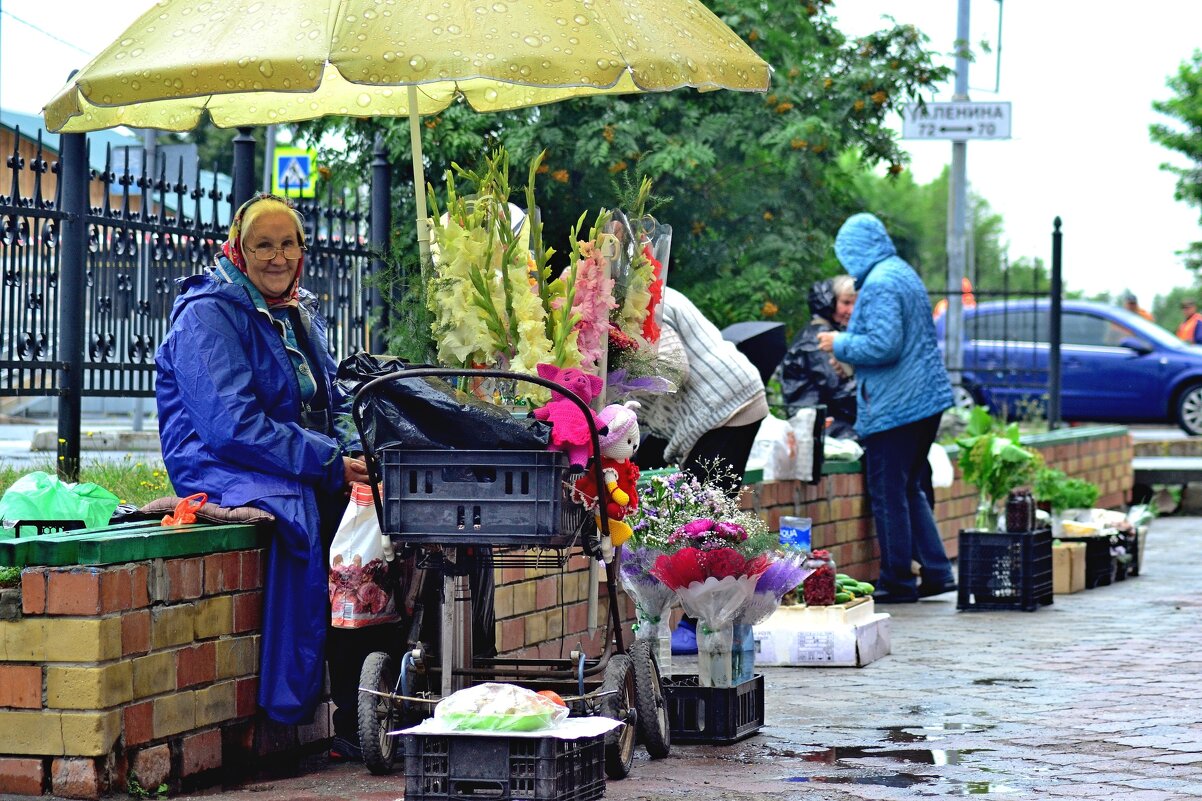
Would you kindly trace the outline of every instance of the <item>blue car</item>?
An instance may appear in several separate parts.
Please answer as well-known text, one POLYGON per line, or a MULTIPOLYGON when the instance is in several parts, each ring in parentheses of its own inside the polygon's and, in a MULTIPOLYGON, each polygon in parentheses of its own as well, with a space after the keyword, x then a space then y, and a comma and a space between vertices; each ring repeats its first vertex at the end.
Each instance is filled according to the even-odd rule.
MULTIPOLYGON (((1124 309, 1090 301, 1066 300, 1062 303, 1061 371, 1062 377, 1061 413, 1064 420, 1130 423, 1173 422, 1192 435, 1202 434, 1202 348, 1180 342, 1172 333, 1124 309)), ((964 400, 988 405, 993 412, 1011 417, 1045 409, 1048 380, 1049 300, 1017 300, 984 302, 964 311, 964 400)), ((937 329, 942 340, 945 319, 937 319, 937 329)))

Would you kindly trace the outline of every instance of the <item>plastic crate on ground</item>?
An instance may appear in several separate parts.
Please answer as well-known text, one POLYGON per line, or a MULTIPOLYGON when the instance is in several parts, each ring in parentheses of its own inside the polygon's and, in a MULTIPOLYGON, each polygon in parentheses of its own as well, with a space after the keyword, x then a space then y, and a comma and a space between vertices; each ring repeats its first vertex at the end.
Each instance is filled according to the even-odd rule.
POLYGON ((591 801, 602 798, 605 792, 604 735, 571 740, 548 737, 505 737, 462 735, 433 735, 403 734, 406 784, 404 798, 408 801, 450 801, 454 799, 486 798, 495 801, 591 801))
POLYGON ((1086 544, 1086 565, 1085 569, 1086 589, 1091 589, 1112 584, 1115 580, 1117 565, 1112 550, 1111 536, 1099 535, 1101 536, 1062 536, 1058 538, 1061 542, 1077 542, 1086 544))
POLYGON ((1034 611, 1042 605, 1049 605, 1053 602, 1052 541, 1050 528, 1035 531, 1014 533, 962 530, 959 535, 958 610, 1013 610, 1034 611))
POLYGON ((736 742, 757 733, 764 724, 764 676, 758 673, 751 679, 729 688, 707 687, 699 686, 697 674, 664 676, 662 680, 665 699, 668 705, 672 742, 683 744, 723 744, 736 742))
POLYGON ((444 544, 468 543, 478 545, 556 548, 567 546, 588 518, 586 511, 565 499, 566 457, 561 453, 549 451, 457 450, 410 450, 386 449, 379 453, 383 471, 384 530, 396 540, 409 543, 444 544))

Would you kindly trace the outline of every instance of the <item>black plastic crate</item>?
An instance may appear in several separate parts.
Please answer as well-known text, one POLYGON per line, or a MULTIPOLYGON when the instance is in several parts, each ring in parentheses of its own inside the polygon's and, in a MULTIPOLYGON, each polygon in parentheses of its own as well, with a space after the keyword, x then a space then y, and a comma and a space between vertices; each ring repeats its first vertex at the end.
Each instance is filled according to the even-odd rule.
POLYGON ((450 450, 405 450, 391 449, 382 451, 384 523, 386 532, 399 542, 433 544, 470 544, 540 548, 566 547, 591 517, 581 506, 566 499, 565 482, 568 461, 562 453, 550 451, 450 450))
POLYGON ((541 737, 403 734, 405 761, 405 801, 450 801, 454 799, 486 798, 495 801, 589 801, 602 798, 605 792, 604 735, 573 740, 541 737))
POLYGON ((29 519, 16 521, 13 529, 15 537, 62 533, 70 531, 83 530, 86 526, 85 521, 76 519, 29 519))
POLYGON ((1115 580, 1117 568, 1117 564, 1112 551, 1112 537, 1103 535, 1096 536, 1062 536, 1057 539, 1062 542, 1082 543, 1086 544, 1085 588, 1089 589, 1112 584, 1115 580))
POLYGON ((1147 526, 1140 526, 1134 531, 1126 535, 1128 553, 1132 554, 1132 559, 1128 567, 1128 577, 1136 577, 1140 575, 1145 547, 1147 531, 1147 526))
POLYGON ((760 674, 731 688, 707 687, 699 686, 698 675, 687 674, 662 677, 663 690, 668 707, 672 742, 683 744, 725 744, 739 741, 758 732, 764 724, 764 676, 760 674))
POLYGON ((1049 528, 1031 532, 991 532, 975 530, 961 530, 959 537, 958 578, 958 610, 1013 610, 1034 611, 1042 605, 1050 605, 1053 601, 1052 558, 1052 538, 1049 528))

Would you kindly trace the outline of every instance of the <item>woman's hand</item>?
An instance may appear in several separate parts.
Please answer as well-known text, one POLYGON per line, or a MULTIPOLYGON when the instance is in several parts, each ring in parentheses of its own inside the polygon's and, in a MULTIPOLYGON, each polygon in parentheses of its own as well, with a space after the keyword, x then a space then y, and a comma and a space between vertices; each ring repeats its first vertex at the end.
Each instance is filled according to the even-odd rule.
POLYGON ((838 333, 828 331, 824 331, 817 334, 818 345, 821 350, 827 352, 833 352, 833 345, 838 333))
POLYGON ((344 466, 344 481, 347 486, 354 482, 366 482, 368 478, 366 464, 364 460, 347 457, 342 457, 344 466))

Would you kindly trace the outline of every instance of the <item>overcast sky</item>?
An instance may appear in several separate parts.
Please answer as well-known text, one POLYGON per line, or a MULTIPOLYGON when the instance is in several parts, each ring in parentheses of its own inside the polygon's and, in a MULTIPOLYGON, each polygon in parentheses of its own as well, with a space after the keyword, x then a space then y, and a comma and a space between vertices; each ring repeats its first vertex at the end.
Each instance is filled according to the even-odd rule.
MULTIPOLYGON (((1011 259, 1039 256, 1049 262, 1052 219, 1059 214, 1064 220, 1065 283, 1089 292, 1135 290, 1146 307, 1154 295, 1192 281, 1175 252, 1201 236, 1199 211, 1173 200, 1174 177, 1157 167, 1174 155, 1150 142, 1147 127, 1158 118, 1150 102, 1168 97, 1165 81, 1202 41, 1202 0, 1147 0, 1133 7, 1067 0, 1005 0, 999 90, 995 95, 994 58, 985 56, 971 71, 972 100, 1007 100, 1013 103, 1013 140, 968 144, 969 183, 1004 217, 1011 259)), ((0 0, 0 107, 35 113, 57 91, 71 69, 81 66, 153 3, 149 0, 0 0)), ((880 26, 882 13, 915 24, 931 37, 933 48, 950 53, 955 39, 956 0, 836 0, 835 12, 845 32, 863 33, 880 26)), ((907 142, 916 179, 929 182, 950 160, 950 142, 907 142)), ((972 42, 985 38, 997 43, 997 0, 972 0, 972 42)), ((950 87, 938 100, 950 99, 950 87)))

